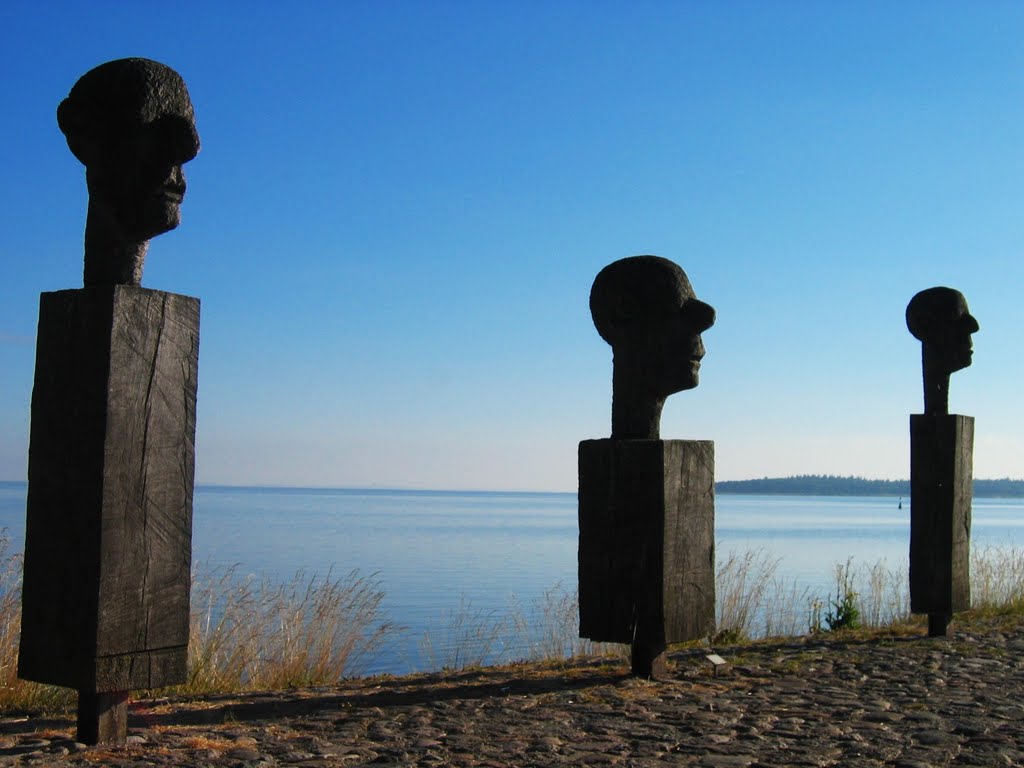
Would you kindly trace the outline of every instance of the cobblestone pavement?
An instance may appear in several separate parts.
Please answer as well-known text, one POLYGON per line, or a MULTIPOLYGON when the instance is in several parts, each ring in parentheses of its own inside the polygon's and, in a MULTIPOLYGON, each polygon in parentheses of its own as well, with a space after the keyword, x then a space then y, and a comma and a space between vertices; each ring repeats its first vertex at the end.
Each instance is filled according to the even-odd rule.
POLYGON ((0 765, 260 767, 277 766, 635 766, 897 766, 1024 766, 1024 623, 1017 618, 976 620, 967 628, 954 626, 950 639, 927 639, 919 629, 915 635, 853 639, 826 636, 754 645, 715 648, 729 663, 715 676, 703 650, 674 653, 674 675, 667 683, 627 678, 624 666, 591 660, 552 666, 526 664, 465 673, 357 680, 334 688, 181 700, 145 700, 132 703, 128 746, 87 748, 73 742, 73 719, 0 719, 0 765))

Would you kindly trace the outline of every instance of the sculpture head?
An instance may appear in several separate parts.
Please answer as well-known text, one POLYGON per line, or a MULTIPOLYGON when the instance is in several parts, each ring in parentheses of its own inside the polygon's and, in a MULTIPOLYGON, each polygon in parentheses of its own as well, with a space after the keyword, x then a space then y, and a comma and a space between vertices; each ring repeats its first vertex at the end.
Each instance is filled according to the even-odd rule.
POLYGON ((970 314, 965 297, 957 290, 945 287, 935 287, 917 293, 907 306, 906 317, 908 328, 914 337, 921 341, 924 347, 939 366, 938 370, 950 373, 968 367, 971 363, 973 351, 972 334, 980 329, 975 318, 970 314))
POLYGON ((613 438, 657 438, 660 430, 660 412, 665 399, 671 394, 698 386, 700 364, 705 352, 701 336, 715 322, 715 311, 711 306, 697 299, 685 272, 676 264, 661 257, 645 255, 626 258, 606 266, 596 277, 590 295, 590 308, 597 331, 613 348, 613 438))
POLYGON ((108 62, 89 71, 79 79, 56 111, 59 125, 73 154, 85 165, 90 198, 86 242, 86 284, 121 282, 138 284, 147 240, 176 227, 180 221, 180 206, 186 189, 182 165, 196 156, 200 146, 191 102, 183 80, 173 69, 149 59, 131 58, 108 62), (132 252, 139 263, 108 268, 99 264, 120 259, 119 253, 132 252), (90 259, 95 263, 90 277, 90 259))
POLYGON ((908 304, 906 311, 907 326, 913 336, 922 342, 922 352, 926 407, 927 412, 944 413, 948 411, 948 378, 951 373, 971 365, 973 351, 972 334, 980 329, 975 318, 970 314, 965 297, 957 290, 946 287, 935 287, 918 292, 908 304))

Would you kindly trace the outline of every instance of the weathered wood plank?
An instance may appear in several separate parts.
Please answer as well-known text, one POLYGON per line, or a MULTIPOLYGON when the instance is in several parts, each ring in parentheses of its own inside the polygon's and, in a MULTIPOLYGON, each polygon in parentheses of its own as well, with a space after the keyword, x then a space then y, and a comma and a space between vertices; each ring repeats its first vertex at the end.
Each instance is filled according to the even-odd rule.
POLYGON ((109 286, 42 294, 31 432, 22 637, 19 658, 20 677, 97 693, 175 684, 184 680, 183 660, 188 634, 199 302, 195 299, 129 286, 109 286))
POLYGON ((183 681, 187 680, 187 646, 176 647, 156 650, 135 651, 119 655, 109 655, 98 657, 95 661, 95 689, 102 691, 119 691, 158 687, 170 684, 162 681, 172 680, 183 681))
POLYGON ((681 642, 709 635, 714 629, 714 526, 713 443, 709 441, 603 440, 582 441, 579 447, 579 568, 580 636, 603 642, 633 643, 640 629, 646 629, 650 644, 681 642))
POLYGON ((918 415, 910 416, 911 450, 910 595, 912 612, 947 616, 970 609, 970 541, 972 486, 972 460, 974 421, 973 417, 958 415, 918 415))
POLYGON ((105 450, 104 510, 101 546, 100 605, 97 641, 97 657, 187 645, 190 571, 198 333, 198 301, 166 293, 134 289, 129 299, 114 302, 108 411, 105 450))
POLYGON ((127 735, 127 711, 128 693, 123 691, 111 693, 95 693, 87 690, 79 691, 77 709, 77 738, 80 742, 91 745, 100 744, 125 744, 127 735))
POLYGON ((102 510, 110 319, 105 307, 113 301, 110 288, 41 294, 31 421, 19 677, 79 689, 93 687, 90 663, 95 654, 100 556, 99 514, 102 510))
POLYGON ((664 559, 665 604, 664 608, 666 641, 670 643, 683 642, 708 636, 715 631, 714 444, 710 441, 691 441, 671 440, 665 441, 665 497, 666 501, 664 559))
POLYGON ((633 444, 624 448, 626 441, 605 439, 582 441, 579 446, 579 575, 580 635, 600 642, 632 643, 639 613, 660 614, 662 579, 651 579, 652 575, 661 573, 664 475, 660 441, 628 441, 633 444))

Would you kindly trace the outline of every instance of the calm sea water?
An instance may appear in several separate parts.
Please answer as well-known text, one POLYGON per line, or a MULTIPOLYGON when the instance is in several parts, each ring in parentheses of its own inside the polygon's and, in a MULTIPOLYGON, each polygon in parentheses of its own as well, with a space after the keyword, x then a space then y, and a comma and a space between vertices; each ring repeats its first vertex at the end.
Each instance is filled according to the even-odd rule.
MULTIPOLYGON (((237 566, 237 572, 286 580, 297 571, 376 574, 386 594, 384 608, 391 619, 406 628, 396 643, 367 669, 400 673, 429 666, 421 640, 425 634, 439 635, 453 613, 502 614, 514 604, 528 605, 553 586, 575 589, 577 540, 576 497, 574 493, 525 493, 237 488, 205 486, 196 490, 194 508, 194 560, 214 566, 237 566)), ((717 559, 758 547, 780 560, 778 575, 825 594, 833 584, 834 566, 852 557, 855 564, 885 560, 895 569, 906 569, 910 505, 898 510, 897 498, 718 495, 716 499, 717 559)), ((1024 500, 976 499, 973 508, 973 545, 1014 545, 1024 541, 1024 500)), ((21 550, 24 538, 25 483, 0 483, 0 526, 7 527, 13 551, 21 550)), ((437 648, 445 639, 432 636, 432 644, 437 648)))

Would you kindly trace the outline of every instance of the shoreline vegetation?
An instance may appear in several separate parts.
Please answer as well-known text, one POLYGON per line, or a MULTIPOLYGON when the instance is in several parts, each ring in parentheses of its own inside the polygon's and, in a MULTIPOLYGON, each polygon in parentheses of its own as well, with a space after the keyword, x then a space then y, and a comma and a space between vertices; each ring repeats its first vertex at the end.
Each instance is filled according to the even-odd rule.
MULTIPOLYGON (((317 575, 300 572, 283 584, 238 574, 234 569, 208 569, 199 564, 193 574, 188 680, 185 684, 158 691, 133 692, 133 698, 239 693, 333 685, 364 674, 371 659, 389 653, 393 642, 407 630, 390 619, 381 608, 384 593, 375 574, 317 575)), ((827 633, 885 633, 909 631, 923 620, 910 616, 906 563, 854 563, 852 559, 834 566, 833 587, 824 595, 778 575, 779 560, 763 549, 728 552, 718 560, 716 571, 717 634, 689 645, 713 650, 717 647, 827 633)), ((505 610, 482 610, 466 599, 429 626, 420 641, 423 665, 409 672, 449 672, 522 662, 557 663, 585 656, 602 656, 614 663, 627 663, 629 647, 591 643, 578 637, 576 590, 556 585, 527 605, 513 601, 505 610)), ((18 680, 16 673, 20 623, 21 555, 11 553, 9 536, 0 533, 0 716, 66 712, 77 704, 75 691, 18 680)), ((971 560, 973 604, 969 617, 1024 613, 1024 550, 1009 546, 974 548, 971 560)))
MULTIPOLYGON (((889 480, 837 475, 794 475, 794 476, 715 482, 716 494, 735 495, 857 496, 902 497, 910 501, 910 479, 889 480)), ((349 493, 380 495, 402 494, 419 495, 459 495, 472 496, 480 494, 526 496, 575 495, 575 491, 521 491, 446 489, 390 488, 384 487, 363 488, 353 487, 227 485, 205 483, 196 485, 196 491, 215 492, 267 492, 322 494, 349 493)), ((974 478, 972 495, 976 498, 1024 498, 1024 479, 1003 478, 993 479, 974 478)), ((27 489, 27 482, 23 480, 0 480, 0 488, 27 489)))
MULTIPOLYGON (((903 497, 909 504, 910 492, 910 483, 909 479, 891 480, 872 479, 855 476, 821 475, 800 475, 781 478, 766 478, 735 481, 716 481, 716 493, 727 494, 840 496, 870 496, 903 497)), ((1003 478, 999 479, 974 479, 973 484, 973 494, 975 498, 1024 498, 1024 480, 1003 478)))

